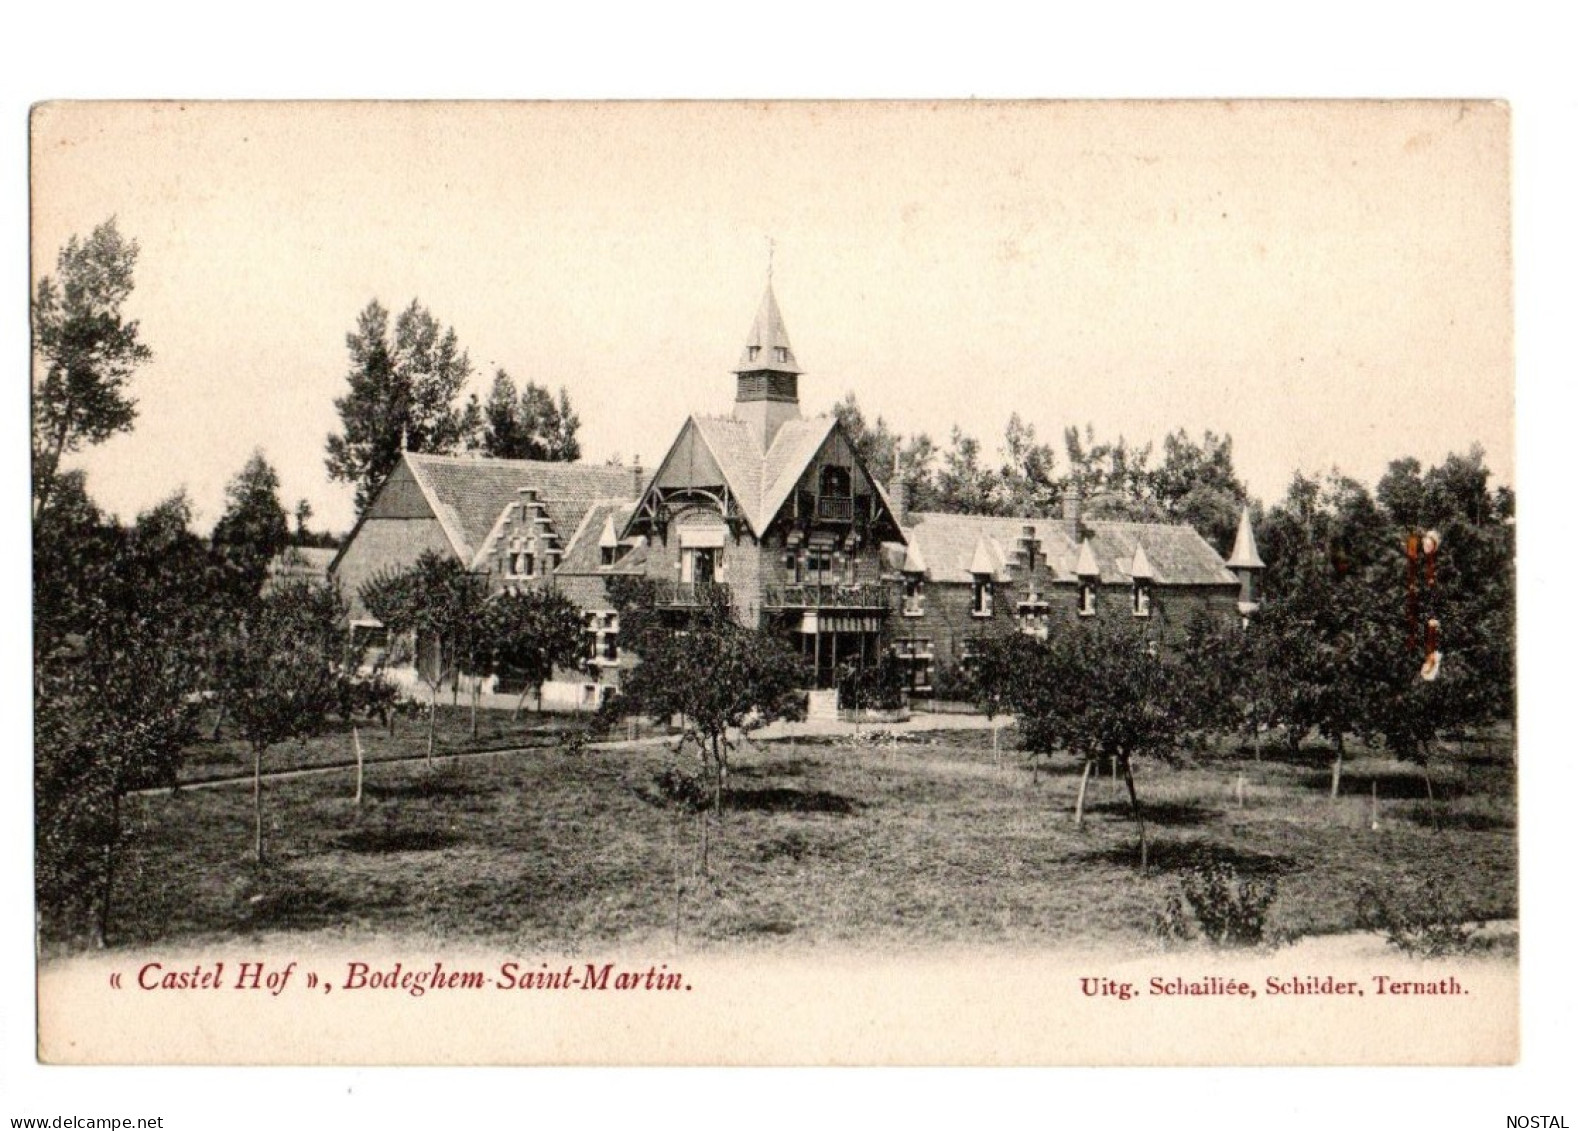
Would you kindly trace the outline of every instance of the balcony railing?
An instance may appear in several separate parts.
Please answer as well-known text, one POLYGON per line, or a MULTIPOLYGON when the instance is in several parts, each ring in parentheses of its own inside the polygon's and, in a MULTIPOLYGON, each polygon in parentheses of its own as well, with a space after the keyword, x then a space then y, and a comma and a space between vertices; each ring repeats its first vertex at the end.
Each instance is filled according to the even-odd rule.
POLYGON ((854 517, 854 498, 823 495, 817 498, 816 507, 816 516, 820 521, 841 522, 852 522, 854 517))
POLYGON ((661 582, 656 586, 655 601, 659 607, 680 608, 727 606, 732 604, 732 596, 728 584, 714 582, 704 583, 661 582))
POLYGON ((841 609, 879 611, 886 612, 889 608, 889 598, 886 588, 879 586, 799 584, 779 587, 768 587, 765 594, 764 607, 779 609, 841 609))

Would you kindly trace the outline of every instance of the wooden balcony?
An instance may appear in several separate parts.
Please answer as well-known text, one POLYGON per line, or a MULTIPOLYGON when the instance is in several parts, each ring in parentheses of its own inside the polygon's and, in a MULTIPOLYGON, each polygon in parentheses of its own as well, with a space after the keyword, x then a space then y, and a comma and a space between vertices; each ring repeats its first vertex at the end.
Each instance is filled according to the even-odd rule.
POLYGON ((702 583, 660 582, 656 585, 655 602, 658 608, 694 608, 732 605, 732 595, 728 584, 714 582, 702 583))
POLYGON ((816 499, 815 513, 817 521, 836 523, 851 523, 854 519, 854 498, 823 495, 816 499))
POLYGON ((763 607, 770 609, 830 609, 887 612, 890 606, 890 599, 886 587, 879 585, 830 585, 801 584, 776 587, 768 587, 765 592, 763 607))

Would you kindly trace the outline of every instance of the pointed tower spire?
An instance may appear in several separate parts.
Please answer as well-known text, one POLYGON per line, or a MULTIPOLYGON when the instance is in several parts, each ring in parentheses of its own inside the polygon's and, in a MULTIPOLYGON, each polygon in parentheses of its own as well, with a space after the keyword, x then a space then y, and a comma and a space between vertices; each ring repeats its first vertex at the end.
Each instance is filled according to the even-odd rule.
POLYGON ((1242 509, 1240 522, 1233 550, 1226 566, 1238 579, 1240 587, 1238 609, 1246 619, 1260 607, 1259 575, 1266 567, 1259 555, 1250 519, 1248 505, 1242 509))
POLYGON ((1251 523, 1249 508, 1246 504, 1242 509, 1240 521, 1232 553, 1226 564, 1230 570, 1246 569, 1261 570, 1266 567, 1258 553, 1258 549, 1251 523))
POLYGON ((751 424, 759 433, 764 452, 770 449, 780 427, 786 422, 800 417, 798 398, 798 378, 800 371, 769 278, 755 320, 749 332, 736 370, 737 388, 734 416, 751 424))

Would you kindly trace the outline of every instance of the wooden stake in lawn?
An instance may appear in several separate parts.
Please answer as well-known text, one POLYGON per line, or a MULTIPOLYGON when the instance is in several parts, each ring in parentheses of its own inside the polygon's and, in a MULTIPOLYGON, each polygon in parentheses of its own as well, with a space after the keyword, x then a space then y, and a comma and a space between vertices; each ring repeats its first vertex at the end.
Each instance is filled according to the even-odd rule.
POLYGON ((1237 806, 1241 809, 1244 807, 1244 776, 1241 771, 1237 776, 1235 789, 1237 806))
POLYGON ((361 806, 363 794, 364 760, 362 747, 360 743, 357 728, 353 727, 353 743, 356 759, 356 784, 354 801, 356 805, 361 806))
POLYGON ((1083 812, 1088 782, 1091 776, 1094 759, 1085 759, 1076 800, 1074 815, 1074 822, 1076 829, 1082 828, 1083 812))
POLYGON ((1372 779, 1372 804, 1371 831, 1378 831, 1380 827, 1379 817, 1378 796, 1378 789, 1377 782, 1372 779))
POLYGON ((1336 737, 1335 754, 1332 765, 1332 771, 1330 793, 1330 797, 1334 800, 1338 797, 1342 773, 1344 756, 1344 737, 1340 734, 1336 737))

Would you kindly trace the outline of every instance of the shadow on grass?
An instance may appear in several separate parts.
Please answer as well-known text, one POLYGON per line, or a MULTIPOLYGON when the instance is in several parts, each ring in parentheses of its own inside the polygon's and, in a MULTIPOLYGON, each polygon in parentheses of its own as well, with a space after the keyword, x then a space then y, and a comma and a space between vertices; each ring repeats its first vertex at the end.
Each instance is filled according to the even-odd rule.
POLYGON ((1434 828, 1438 822, 1441 830, 1454 830, 1474 832, 1483 832, 1513 830, 1516 826, 1515 820, 1509 815, 1473 810, 1438 810, 1433 817, 1431 805, 1427 803, 1409 806, 1399 811, 1404 819, 1426 828, 1434 828))
MULTIPOLYGON (((1220 808, 1213 808, 1191 802, 1156 802, 1146 801, 1142 799, 1142 812, 1147 824, 1175 827, 1194 827, 1218 820, 1223 816, 1220 808)), ((1100 815, 1123 821, 1133 821, 1133 811, 1128 799, 1120 801, 1105 801, 1086 805, 1087 815, 1100 815)))
POLYGON ((459 844, 462 839, 453 833, 440 829, 384 827, 359 829, 341 836, 334 842, 337 847, 350 852, 374 854, 408 852, 435 851, 459 844))
POLYGON ((367 783, 364 791, 370 796, 376 798, 405 800, 447 798, 467 796, 483 791, 483 783, 449 770, 421 771, 408 778, 390 782, 367 783))
MULTIPOLYGON (((1180 841, 1158 838, 1149 845, 1149 863, 1153 870, 1165 872, 1179 871, 1224 864, 1243 874, 1259 876, 1275 876, 1289 871, 1295 865, 1292 857, 1255 852, 1209 841, 1180 841)), ((1086 854, 1082 859, 1123 867, 1137 866, 1139 858, 1139 845, 1135 842, 1086 854)))
POLYGON ((786 759, 788 760, 765 761, 757 765, 730 766, 730 776, 748 779, 757 779, 781 777, 797 778, 805 776, 808 771, 807 763, 801 759, 786 759))
MULTIPOLYGON (((1462 781, 1434 777, 1429 789, 1421 771, 1407 769, 1377 770, 1353 768, 1344 770, 1340 787, 1341 795, 1369 797, 1372 793, 1381 800, 1429 800, 1432 787, 1437 801, 1450 801, 1463 797, 1467 791, 1462 781)), ((1302 788, 1318 792, 1330 792, 1331 776, 1329 769, 1307 772, 1299 776, 1298 783, 1302 788)))
POLYGON ((305 876, 282 869, 270 868, 249 882, 240 902, 240 917, 243 926, 259 930, 320 928, 341 923, 354 912, 367 910, 368 902, 359 898, 354 906, 349 898, 305 876))
POLYGON ((803 790, 784 787, 763 787, 748 789, 729 788, 724 796, 727 809, 742 811, 816 813, 840 815, 852 815, 864 807, 862 803, 842 795, 820 790, 803 790))

